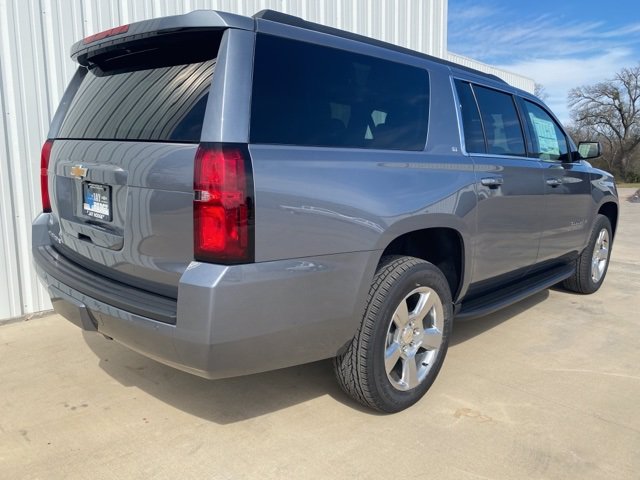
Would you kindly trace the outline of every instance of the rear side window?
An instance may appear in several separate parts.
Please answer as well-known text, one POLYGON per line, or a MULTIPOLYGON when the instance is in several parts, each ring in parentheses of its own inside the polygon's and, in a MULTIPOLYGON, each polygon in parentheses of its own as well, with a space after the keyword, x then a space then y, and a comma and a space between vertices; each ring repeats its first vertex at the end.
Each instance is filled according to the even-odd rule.
POLYGON ((526 151, 521 126, 513 98, 510 94, 475 85, 473 87, 481 114, 489 154, 525 156, 526 151))
POLYGON ((220 33, 198 33, 188 35, 182 34, 173 38, 156 39, 132 45, 121 51, 116 50, 96 60, 96 64, 88 71, 71 103, 58 135, 58 138, 81 139, 128 140, 182 142, 199 142, 209 89, 214 73, 215 59, 220 41, 220 33))
POLYGON ((480 115, 473 92, 469 83, 455 80, 455 83, 459 101, 462 119, 466 151, 470 153, 486 153, 486 145, 480 115))
POLYGON ((267 35, 259 35, 257 40, 254 68, 250 138, 252 143, 279 144, 310 146, 366 148, 403 150, 422 150, 426 142, 429 104, 429 78, 426 70, 355 53, 267 35))
POLYGON ((524 100, 523 102, 526 119, 531 137, 533 141, 533 151, 531 156, 545 160, 555 160, 568 161, 568 149, 566 137, 560 128, 551 116, 540 107, 530 101, 524 100))

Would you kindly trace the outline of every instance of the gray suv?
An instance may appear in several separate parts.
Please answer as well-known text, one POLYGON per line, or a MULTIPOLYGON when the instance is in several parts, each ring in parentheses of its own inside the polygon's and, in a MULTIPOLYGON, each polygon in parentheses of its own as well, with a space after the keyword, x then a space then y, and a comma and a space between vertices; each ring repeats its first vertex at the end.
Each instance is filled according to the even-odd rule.
POLYGON ((33 223, 33 256, 40 277, 48 289, 55 310, 85 330, 98 332, 160 362, 210 379, 241 375, 334 357, 338 381, 346 392, 362 404, 388 413, 403 410, 422 397, 436 378, 445 356, 454 319, 482 316, 559 283, 575 293, 596 292, 605 276, 618 216, 618 202, 614 179, 585 161, 599 154, 598 143, 575 145, 542 102, 494 77, 419 53, 266 10, 251 18, 212 11, 197 12, 125 25, 86 38, 72 46, 71 56, 79 64, 52 122, 41 160, 43 213, 33 223))

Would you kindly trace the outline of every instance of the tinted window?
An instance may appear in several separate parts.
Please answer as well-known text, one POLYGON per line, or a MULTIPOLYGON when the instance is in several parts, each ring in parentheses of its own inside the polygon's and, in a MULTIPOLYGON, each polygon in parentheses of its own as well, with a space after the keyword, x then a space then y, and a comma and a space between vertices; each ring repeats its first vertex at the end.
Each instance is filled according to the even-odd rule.
POLYGON ((201 33, 198 37, 188 36, 164 46, 139 44, 139 52, 132 47, 125 52, 113 52, 110 57, 97 59, 99 63, 88 71, 71 103, 59 133, 59 138, 199 142, 209 89, 213 75, 217 45, 210 35, 203 37, 201 33), (203 38, 208 39, 206 43, 202 43, 203 38), (187 47, 191 48, 185 53, 187 47))
POLYGON ((568 160, 568 150, 566 137, 552 117, 540 107, 533 103, 525 100, 524 104, 526 119, 531 137, 533 142, 533 151, 531 156, 546 160, 568 160))
POLYGON ((252 143, 283 144, 315 146, 370 148, 409 150, 422 150, 426 143, 429 93, 428 75, 425 70, 354 53, 266 35, 258 35, 255 55, 250 138, 252 143))
POLYGON ((521 126, 512 96, 498 91, 473 85, 480 110, 487 141, 488 152, 493 154, 525 156, 525 146, 521 126))
POLYGON ((480 115, 477 104, 469 83, 455 80, 456 88, 460 104, 459 106, 461 113, 463 126, 466 151, 472 153, 486 153, 486 145, 480 115))

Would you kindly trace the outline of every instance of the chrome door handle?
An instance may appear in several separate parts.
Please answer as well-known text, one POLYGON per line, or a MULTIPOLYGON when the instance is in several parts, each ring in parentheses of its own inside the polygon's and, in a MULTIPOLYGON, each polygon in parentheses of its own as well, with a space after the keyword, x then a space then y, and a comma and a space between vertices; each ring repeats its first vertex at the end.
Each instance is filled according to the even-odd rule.
POLYGON ((546 184, 554 188, 562 184, 562 179, 558 178, 551 178, 546 180, 546 184))
POLYGON ((490 188, 496 188, 500 187, 503 183, 503 178, 499 176, 495 177, 491 177, 483 178, 481 180, 481 184, 490 188))

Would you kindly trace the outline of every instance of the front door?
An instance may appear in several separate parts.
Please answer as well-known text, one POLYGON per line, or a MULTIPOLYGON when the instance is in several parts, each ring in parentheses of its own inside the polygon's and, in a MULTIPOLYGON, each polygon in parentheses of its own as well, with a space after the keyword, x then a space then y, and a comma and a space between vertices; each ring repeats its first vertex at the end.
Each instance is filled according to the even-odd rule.
POLYGON ((542 106, 527 100, 523 100, 521 106, 532 142, 532 157, 537 157, 543 166, 545 187, 545 216, 538 260, 540 262, 557 259, 570 254, 580 253, 588 241, 590 225, 588 221, 592 205, 589 167, 582 161, 573 162, 569 141, 557 122, 542 106))

